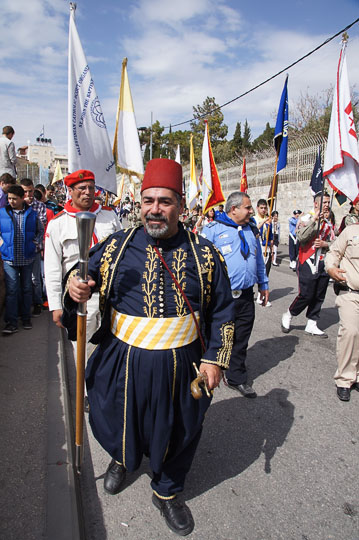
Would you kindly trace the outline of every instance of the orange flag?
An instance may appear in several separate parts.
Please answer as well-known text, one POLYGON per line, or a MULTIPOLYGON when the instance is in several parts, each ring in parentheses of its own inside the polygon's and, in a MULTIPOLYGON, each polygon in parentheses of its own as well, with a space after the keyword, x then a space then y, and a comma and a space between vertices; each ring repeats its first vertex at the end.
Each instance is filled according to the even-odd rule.
POLYGON ((240 192, 247 193, 248 187, 246 169, 246 160, 244 157, 243 162, 243 164, 241 177, 240 186, 240 192))

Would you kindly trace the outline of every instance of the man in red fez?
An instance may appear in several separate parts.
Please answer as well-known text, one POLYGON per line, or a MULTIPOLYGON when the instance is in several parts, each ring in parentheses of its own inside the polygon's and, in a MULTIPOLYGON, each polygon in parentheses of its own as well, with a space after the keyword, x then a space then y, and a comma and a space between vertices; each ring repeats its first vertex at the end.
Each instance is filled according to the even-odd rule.
MULTIPOLYGON (((189 535, 194 526, 192 513, 178 494, 182 492, 200 437, 205 413, 212 399, 211 391, 219 385, 222 370, 228 367, 233 337, 232 296, 227 272, 222 259, 211 243, 185 230, 179 221, 184 205, 182 194, 182 167, 174 161, 165 159, 153 159, 147 165, 141 190, 141 226, 116 233, 90 252, 88 285, 71 278, 65 301, 68 319, 76 321, 77 302, 87 301, 94 289, 99 290, 102 324, 91 340, 98 345, 88 362, 86 379, 90 408, 90 422, 95 437, 112 458, 104 478, 104 490, 112 495, 120 492, 125 485, 126 473, 134 471, 140 466, 143 455, 149 456, 152 473, 153 504, 161 511, 169 528, 181 536, 189 535), (197 370, 202 373, 208 389, 198 401, 191 395, 190 382, 197 378, 197 370)), ((76 330, 71 321, 68 326, 70 334, 76 330)))
MULTIPOLYGON (((96 221, 92 244, 93 245, 122 227, 115 212, 94 202, 95 194, 95 178, 93 172, 86 170, 80 170, 68 175, 64 180, 69 192, 70 198, 67 202, 63 211, 57 214, 48 225, 45 236, 45 250, 44 254, 45 278, 49 308, 53 316, 53 320, 57 326, 62 327, 61 318, 63 313, 62 296, 62 281, 67 272, 78 262, 79 254, 76 220, 76 213, 82 211, 90 211, 96 214, 96 221)), ((99 316, 98 294, 95 294, 88 305, 87 329, 88 340, 97 329, 99 316)), ((88 343, 87 350, 88 356, 92 351, 93 345, 88 343)), ((74 347, 76 352, 76 344, 74 340, 74 347)))

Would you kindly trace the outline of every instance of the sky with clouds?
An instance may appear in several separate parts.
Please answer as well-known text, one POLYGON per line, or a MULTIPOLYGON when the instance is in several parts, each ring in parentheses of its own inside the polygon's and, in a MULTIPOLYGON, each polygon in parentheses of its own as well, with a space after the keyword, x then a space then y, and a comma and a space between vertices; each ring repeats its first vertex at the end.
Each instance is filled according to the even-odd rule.
MULTIPOLYGON (((128 56, 128 71, 138 126, 149 125, 151 116, 165 126, 191 119, 193 105, 201 104, 207 96, 213 96, 218 104, 225 103, 266 79, 308 52, 359 17, 359 0, 277 0, 273 2, 250 0, 182 0, 178 2, 162 0, 77 0, 76 24, 101 103, 111 141, 113 137, 123 57, 128 56)), ((45 125, 45 137, 51 137, 58 152, 67 152, 67 63, 69 4, 68 0, 0 0, 0 99, 1 125, 13 125, 16 132, 14 141, 17 147, 34 141, 45 125)), ((289 107, 297 101, 301 93, 317 94, 334 84, 341 39, 337 38, 289 71, 289 107)), ((285 78, 284 74, 222 110, 231 137, 238 121, 248 120, 253 136, 260 135, 267 121, 274 125, 274 118, 285 78)), ((347 55, 350 84, 359 84, 359 23, 350 28, 347 55)), ((179 129, 190 128, 188 123, 179 129)))

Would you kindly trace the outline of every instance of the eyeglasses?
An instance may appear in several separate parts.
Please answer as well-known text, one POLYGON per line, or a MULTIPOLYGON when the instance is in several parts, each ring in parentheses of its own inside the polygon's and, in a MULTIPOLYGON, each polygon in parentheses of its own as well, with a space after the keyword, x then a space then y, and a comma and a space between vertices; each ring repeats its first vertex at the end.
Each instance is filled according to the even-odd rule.
POLYGON ((95 186, 74 186, 73 189, 77 189, 80 193, 83 193, 87 191, 90 193, 94 193, 96 189, 95 186))

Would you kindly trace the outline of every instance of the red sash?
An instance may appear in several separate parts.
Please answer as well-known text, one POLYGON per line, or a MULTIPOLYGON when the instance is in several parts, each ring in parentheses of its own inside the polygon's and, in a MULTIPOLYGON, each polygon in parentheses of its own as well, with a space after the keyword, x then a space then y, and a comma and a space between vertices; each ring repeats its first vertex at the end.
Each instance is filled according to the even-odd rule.
MULTIPOLYGON (((316 248, 315 249, 314 244, 316 237, 311 240, 304 245, 300 245, 298 259, 301 265, 309 258, 315 254, 316 248)), ((319 233, 319 239, 324 240, 330 235, 333 226, 325 221, 324 220, 319 233)))

